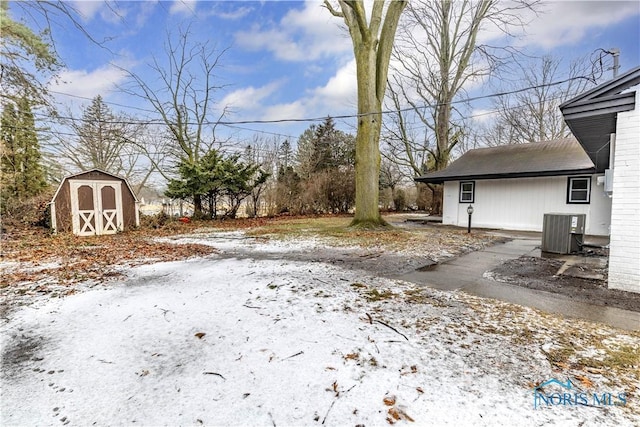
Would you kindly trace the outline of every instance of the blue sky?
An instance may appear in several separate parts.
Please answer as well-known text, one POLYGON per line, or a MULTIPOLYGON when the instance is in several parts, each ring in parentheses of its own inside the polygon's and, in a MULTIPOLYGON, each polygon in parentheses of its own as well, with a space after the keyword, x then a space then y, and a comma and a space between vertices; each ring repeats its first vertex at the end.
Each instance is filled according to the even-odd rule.
MULTIPOLYGON (((355 112, 355 70, 350 39, 337 18, 332 17, 319 1, 210 1, 180 0, 176 1, 120 1, 108 3, 101 1, 81 1, 71 2, 81 15, 79 20, 95 40, 106 40, 101 48, 62 18, 52 29, 57 49, 66 67, 61 74, 61 82, 52 87, 59 103, 75 111, 98 93, 116 110, 134 114, 146 114, 129 106, 145 109, 150 107, 119 92, 116 87, 126 83, 126 75, 117 67, 123 67, 143 76, 147 75, 147 65, 154 57, 162 57, 167 33, 190 25, 193 41, 208 42, 219 50, 228 49, 222 58, 218 76, 225 88, 216 96, 219 107, 226 106, 231 110, 225 120, 270 120, 351 114, 355 112)), ((558 1, 544 3, 544 13, 530 19, 525 32, 515 41, 527 55, 538 56, 549 53, 571 60, 586 56, 598 49, 620 48, 621 72, 640 65, 640 2, 582 1, 558 1)), ((242 127, 297 137, 310 123, 280 123, 269 125, 246 124, 242 127)), ((253 132, 227 129, 237 139, 250 139, 253 132)), ((473 88, 473 93, 492 93, 489 85, 473 88)), ((489 41, 496 35, 488 34, 484 35, 489 41)))

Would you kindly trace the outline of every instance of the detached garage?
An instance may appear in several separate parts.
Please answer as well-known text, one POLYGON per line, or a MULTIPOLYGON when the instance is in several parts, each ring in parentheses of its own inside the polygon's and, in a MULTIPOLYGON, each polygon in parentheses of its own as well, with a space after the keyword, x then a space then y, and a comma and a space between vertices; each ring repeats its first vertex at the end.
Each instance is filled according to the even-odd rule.
POLYGON ((139 226, 138 201, 127 181, 123 178, 100 170, 95 169, 64 178, 50 203, 51 227, 54 232, 72 232, 76 235, 81 236, 112 234, 139 226))
POLYGON ((443 223, 466 228, 468 220, 467 207, 471 204, 474 208, 472 223, 474 227, 535 231, 542 231, 544 213, 586 214, 585 234, 608 236, 611 223, 611 199, 607 193, 604 174, 597 172, 594 164, 576 140, 569 138, 543 142, 502 146, 470 150, 445 169, 415 179, 420 182, 444 184, 443 223))

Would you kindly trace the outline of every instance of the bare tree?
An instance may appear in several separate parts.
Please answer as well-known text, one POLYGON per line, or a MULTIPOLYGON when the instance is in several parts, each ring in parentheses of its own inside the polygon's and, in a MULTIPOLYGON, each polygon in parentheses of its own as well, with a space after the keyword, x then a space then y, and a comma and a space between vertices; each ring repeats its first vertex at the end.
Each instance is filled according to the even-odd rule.
MULTIPOLYGON (((454 99, 463 92, 466 85, 491 73, 512 53, 507 49, 496 49, 479 43, 478 38, 483 30, 498 29, 509 35, 514 26, 523 25, 521 11, 534 9, 537 0, 525 0, 509 2, 495 0, 475 1, 471 0, 445 1, 417 0, 411 2, 398 31, 397 45, 394 50, 395 70, 394 77, 390 83, 391 104, 397 112, 396 123, 402 127, 388 138, 394 143, 397 154, 403 154, 404 160, 417 174, 423 173, 426 164, 430 170, 440 170, 448 166, 452 151, 463 139, 464 127, 456 118, 454 99), (417 123, 425 130, 412 135, 407 129, 407 123, 417 123), (429 158, 425 162, 425 152, 429 158)), ((434 200, 437 204, 440 198, 434 194, 434 200)), ((431 189, 438 192, 439 186, 431 189)))
POLYGON ((559 69, 562 61, 551 56, 545 56, 534 61, 519 63, 517 73, 522 76, 522 80, 501 90, 525 88, 529 89, 496 98, 494 105, 497 117, 484 137, 485 145, 515 144, 541 141, 569 137, 571 133, 560 113, 559 105, 587 89, 595 83, 591 66, 585 59, 571 62, 568 69, 568 77, 561 79, 559 69))
POLYGON ((67 162, 67 166, 77 170, 85 170, 95 168, 124 177, 139 186, 143 186, 155 168, 141 166, 141 150, 131 141, 138 140, 143 131, 143 125, 129 118, 123 114, 113 112, 98 94, 84 110, 82 117, 78 119, 67 119, 69 127, 76 134, 75 138, 68 135, 55 135, 54 144, 50 144, 49 150, 56 153, 60 162, 67 162))
POLYGON ((385 158, 383 158, 381 162, 380 181, 380 188, 390 188, 393 193, 400 184, 406 181, 405 177, 401 172, 399 166, 395 163, 385 158))
MULTIPOLYGON (((401 210, 404 208, 401 205, 405 203, 405 191, 399 186, 406 182, 406 176, 401 171, 399 165, 383 156, 381 163, 380 176, 380 187, 382 192, 389 192, 390 200, 394 202, 396 210, 401 210), (398 203, 398 197, 402 198, 402 203, 398 203)), ((389 196, 386 205, 388 207, 389 196)))
POLYGON ((412 178, 426 173, 429 168, 428 162, 431 151, 431 142, 429 138, 429 133, 424 131, 424 124, 417 124, 413 121, 414 115, 403 109, 403 101, 401 92, 393 85, 389 85, 387 101, 390 110, 394 112, 383 123, 384 130, 383 137, 385 148, 381 153, 386 159, 396 164, 404 173, 407 177, 412 178))
MULTIPOLYGON (((131 86, 122 89, 127 93, 149 102, 159 117, 167 136, 166 144, 163 149, 166 155, 174 159, 174 167, 181 161, 196 165, 201 157, 221 142, 216 139, 216 125, 225 114, 226 108, 217 111, 214 99, 214 94, 225 86, 216 79, 215 72, 226 49, 218 51, 207 43, 191 43, 190 38, 190 30, 180 30, 176 41, 168 34, 165 46, 165 62, 155 57, 148 68, 161 84, 155 86, 152 80, 146 80, 139 74, 126 70, 131 80, 131 86)), ((200 214, 202 210, 202 201, 200 195, 194 195, 194 214, 200 214)), ((157 168, 167 178, 167 171, 157 168)), ((150 156, 151 162, 155 160, 150 156)))
POLYGON ((324 4, 333 15, 343 19, 350 33, 354 50, 357 71, 358 121, 356 143, 356 210, 352 226, 369 227, 377 227, 385 224, 380 215, 379 208, 379 194, 380 150, 379 145, 382 117, 382 106, 387 84, 388 68, 398 22, 408 1, 400 0, 386 2, 381 0, 373 2, 370 18, 368 21, 363 0, 339 0, 340 11, 336 9, 329 1, 325 0, 324 4))
MULTIPOLYGON (((255 218, 259 216, 262 210, 263 199, 273 199, 266 196, 266 193, 274 192, 277 183, 278 165, 279 161, 278 156, 281 143, 279 137, 275 136, 270 139, 266 138, 262 135, 255 134, 251 143, 245 148, 244 155, 244 160, 250 164, 259 165, 260 169, 269 176, 264 181, 255 185, 249 197, 250 205, 247 206, 247 214, 255 218)), ((267 211, 272 210, 270 206, 267 206, 267 211)))

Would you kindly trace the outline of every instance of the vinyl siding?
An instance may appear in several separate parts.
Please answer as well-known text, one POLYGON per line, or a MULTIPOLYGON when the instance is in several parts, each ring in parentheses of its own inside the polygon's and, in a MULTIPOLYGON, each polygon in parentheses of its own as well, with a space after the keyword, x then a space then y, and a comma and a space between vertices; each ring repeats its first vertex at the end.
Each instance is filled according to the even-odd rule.
MULTIPOLYGON (((589 204, 566 204, 568 176, 485 180, 475 180, 475 195, 474 212, 472 218, 472 227, 493 228, 512 230, 542 231, 544 213, 565 213, 586 214, 586 235, 609 235, 611 200, 604 192, 603 185, 597 185, 597 175, 591 175, 591 192, 589 204)), ((443 223, 457 226, 466 227, 468 222, 467 203, 458 203, 459 181, 445 182, 444 191, 443 223)))

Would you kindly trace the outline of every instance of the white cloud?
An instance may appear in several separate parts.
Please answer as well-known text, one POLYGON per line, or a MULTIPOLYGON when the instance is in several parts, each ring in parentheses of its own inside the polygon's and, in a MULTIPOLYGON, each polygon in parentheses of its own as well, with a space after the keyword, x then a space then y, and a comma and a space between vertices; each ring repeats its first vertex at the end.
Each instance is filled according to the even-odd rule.
POLYGON ((238 45, 252 51, 268 50, 273 52, 277 58, 290 61, 298 61, 312 58, 305 57, 303 49, 294 41, 290 35, 277 29, 269 30, 261 30, 259 26, 255 25, 249 32, 238 32, 235 36, 235 40, 238 45))
POLYGON ((147 21, 151 16, 153 12, 158 1, 147 0, 141 3, 135 20, 136 22, 136 28, 141 28, 147 21))
POLYGON ((231 11, 225 12, 215 12, 215 15, 220 18, 228 20, 236 20, 244 17, 248 14, 253 11, 253 8, 243 6, 231 11))
MULTIPOLYGON (((290 102, 271 105, 253 105, 255 111, 260 113, 260 120, 278 120, 323 117, 330 115, 352 114, 356 112, 357 98, 357 85, 355 71, 355 60, 352 60, 339 69, 324 85, 308 90, 306 94, 297 99, 290 102)), ((265 96, 263 100, 269 99, 265 96)))
POLYGON ((283 81, 275 81, 261 87, 255 87, 251 86, 236 90, 225 96, 221 101, 221 105, 228 107, 234 111, 242 110, 243 113, 252 112, 261 107, 262 101, 273 93, 282 86, 283 81))
POLYGON ((493 109, 489 109, 477 108, 472 111, 471 116, 474 122, 481 123, 490 123, 498 116, 498 112, 493 109))
POLYGON ((118 4, 113 4, 109 7, 101 8, 100 17, 106 22, 113 24, 118 24, 123 23, 128 13, 127 9, 118 4))
POLYGON ((197 0, 174 0, 169 10, 169 14, 187 14, 187 15, 195 13, 197 0))
POLYGON ((235 34, 236 43, 240 46, 253 51, 264 50, 270 51, 279 59, 290 61, 307 61, 349 52, 352 48, 350 39, 344 30, 340 28, 340 19, 334 17, 317 1, 306 1, 302 9, 293 9, 286 13, 278 23, 267 28, 263 25, 257 24, 247 31, 240 31, 235 34))
POLYGON ((279 80, 260 87, 251 86, 239 89, 229 94, 221 101, 221 105, 228 106, 233 113, 233 119, 238 120, 242 119, 277 120, 323 117, 329 115, 351 114, 356 111, 357 99, 357 88, 355 60, 351 60, 337 70, 335 74, 323 85, 310 89, 297 99, 287 102, 273 104, 269 102, 272 95, 287 85, 285 80, 279 80))
POLYGON ((293 102, 278 104, 264 108, 261 120, 271 120, 294 119, 304 118, 308 115, 304 100, 297 100, 293 102))
POLYGON ((636 1, 617 2, 605 1, 579 1, 561 2, 549 2, 544 5, 545 13, 542 14, 529 25, 525 40, 526 44, 536 45, 548 49, 563 45, 570 45, 578 42, 595 30, 604 28, 640 13, 640 4, 636 1))
POLYGON ((357 88, 356 69, 355 58, 337 70, 336 74, 330 78, 324 86, 318 87, 312 90, 313 95, 309 103, 319 109, 323 109, 327 111, 320 111, 322 115, 331 114, 337 111, 344 111, 356 105, 357 103, 357 88))
MULTIPOLYGON (((548 1, 540 5, 540 13, 536 16, 530 12, 524 12, 520 15, 527 24, 517 45, 540 47, 544 49, 551 49, 561 46, 568 46, 573 45, 590 36, 596 31, 606 28, 631 17, 640 15, 640 4, 636 1, 598 1, 583 0, 579 1, 548 1)), ((483 32, 482 41, 490 40, 500 36, 500 32, 495 28, 483 32)))
POLYGON ((59 82, 53 83, 50 88, 52 91, 71 94, 81 97, 92 98, 98 95, 104 95, 115 89, 117 85, 122 83, 126 78, 125 72, 111 65, 107 65, 92 71, 82 70, 65 70, 60 75, 59 82))
POLYGON ((128 13, 128 9, 125 4, 111 1, 110 2, 96 1, 73 1, 73 7, 79 14, 82 20, 88 23, 98 16, 104 21, 113 24, 121 23, 128 13))
POLYGON ((311 64, 305 68, 304 75, 306 77, 311 77, 317 75, 323 71, 323 68, 320 66, 315 64, 311 64))
POLYGON ((87 22, 92 20, 100 9, 102 8, 104 2, 98 1, 84 1, 78 0, 73 2, 73 7, 78 11, 81 16, 83 20, 87 22))

